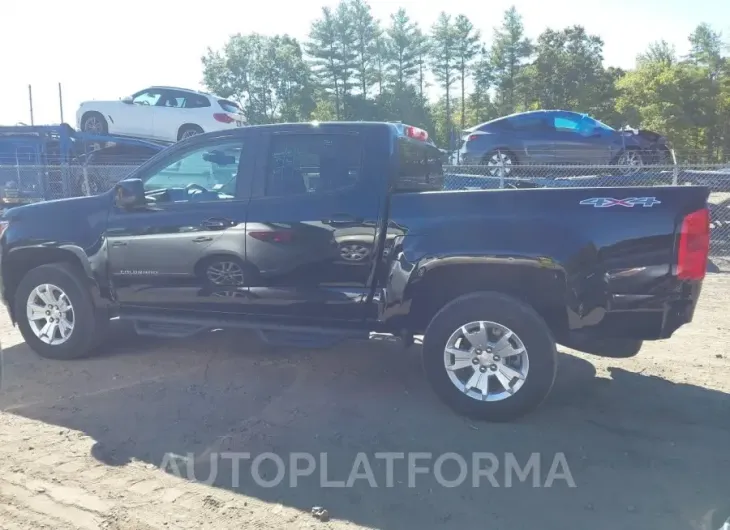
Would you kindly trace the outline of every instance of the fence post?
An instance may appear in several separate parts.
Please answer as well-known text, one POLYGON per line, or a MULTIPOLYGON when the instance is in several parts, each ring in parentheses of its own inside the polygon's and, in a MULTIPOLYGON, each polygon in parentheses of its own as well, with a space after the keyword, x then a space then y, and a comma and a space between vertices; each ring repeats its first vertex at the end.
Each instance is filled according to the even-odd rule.
POLYGON ((673 172, 672 185, 675 186, 678 184, 679 170, 677 163, 676 156, 674 149, 671 149, 670 153, 671 152, 673 164, 673 172))
POLYGON ((84 190, 81 190, 84 195, 87 196, 91 195, 90 185, 88 175, 87 166, 85 163, 82 167, 83 179, 83 184, 85 188, 84 190))
POLYGON ((503 157, 501 156, 501 152, 498 151, 499 155, 500 165, 499 164, 500 185, 500 189, 504 189, 505 181, 504 183, 505 177, 505 166, 503 157))

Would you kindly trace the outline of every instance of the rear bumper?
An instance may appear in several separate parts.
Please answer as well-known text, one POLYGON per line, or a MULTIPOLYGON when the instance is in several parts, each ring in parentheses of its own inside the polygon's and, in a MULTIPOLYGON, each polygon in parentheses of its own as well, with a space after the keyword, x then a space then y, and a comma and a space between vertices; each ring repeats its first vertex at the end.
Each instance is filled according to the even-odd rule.
POLYGON ((612 294, 607 308, 601 320, 592 325, 572 329, 572 333, 603 338, 622 338, 642 340, 658 340, 670 338, 679 328, 692 322, 702 288, 702 281, 682 281, 671 279, 677 289, 659 294, 646 295, 624 294, 612 294))

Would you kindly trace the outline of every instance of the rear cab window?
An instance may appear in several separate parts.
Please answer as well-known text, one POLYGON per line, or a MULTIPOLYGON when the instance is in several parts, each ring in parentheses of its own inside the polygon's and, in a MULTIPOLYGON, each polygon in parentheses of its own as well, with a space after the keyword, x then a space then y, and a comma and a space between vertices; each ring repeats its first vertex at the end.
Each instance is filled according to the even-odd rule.
POLYGON ((398 187, 400 191, 428 191, 439 190, 443 188, 444 175, 443 170, 442 154, 438 147, 428 141, 411 138, 400 134, 397 139, 398 165, 398 187))

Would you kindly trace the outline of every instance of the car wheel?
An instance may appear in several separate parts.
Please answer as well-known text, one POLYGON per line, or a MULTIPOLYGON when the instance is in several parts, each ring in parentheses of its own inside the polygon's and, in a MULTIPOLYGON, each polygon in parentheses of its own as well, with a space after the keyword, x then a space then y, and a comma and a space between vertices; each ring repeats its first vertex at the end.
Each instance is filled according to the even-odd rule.
POLYGON ((39 266, 29 271, 19 283, 15 296, 14 305, 20 331, 27 344, 42 357, 61 360, 81 358, 89 356, 103 334, 104 324, 108 323, 108 318, 94 307, 90 294, 79 274, 70 265, 63 263, 53 263, 39 266))
POLYGON ((200 134, 204 132, 202 128, 196 125, 185 125, 180 128, 178 135, 178 140, 183 140, 190 137, 200 134))
POLYGON ((351 263, 362 263, 370 256, 371 250, 371 246, 365 243, 353 242, 348 242, 341 244, 339 248, 340 256, 344 261, 351 263))
POLYGON ((108 123, 102 114, 98 112, 87 112, 82 118, 80 126, 82 131, 88 133, 101 135, 108 134, 108 123))
POLYGON ((644 163, 643 158, 640 151, 635 149, 629 149, 624 151, 616 158, 615 163, 617 167, 616 172, 620 175, 632 175, 638 173, 643 169, 644 163))
POLYGON ((243 286, 246 282, 245 266, 237 258, 221 256, 211 259, 205 262, 202 267, 206 280, 209 284, 217 287, 224 286, 243 286))
POLYGON ((509 176, 517 162, 515 157, 509 151, 496 150, 486 155, 482 160, 482 165, 486 165, 488 175, 497 177, 502 176, 502 171, 505 177, 509 176))
POLYGON ((449 303, 438 312, 427 328, 423 342, 423 362, 426 375, 435 392, 447 405, 460 414, 477 419, 491 421, 511 421, 536 409, 548 395, 555 380, 557 365, 557 352, 555 342, 547 325, 533 308, 510 296, 493 292, 483 292, 463 296, 449 303))

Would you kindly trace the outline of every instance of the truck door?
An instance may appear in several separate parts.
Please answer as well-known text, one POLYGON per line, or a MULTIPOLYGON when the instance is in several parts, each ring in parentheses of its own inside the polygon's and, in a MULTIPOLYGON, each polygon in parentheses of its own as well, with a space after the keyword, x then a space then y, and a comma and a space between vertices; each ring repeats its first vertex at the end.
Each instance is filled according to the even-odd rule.
POLYGON ((360 321, 368 315, 369 280, 375 261, 375 237, 380 205, 381 190, 377 189, 373 176, 367 181, 368 163, 363 157, 364 137, 337 129, 335 133, 312 131, 270 134, 264 164, 248 209, 246 259, 257 271, 257 281, 250 285, 247 312, 259 315, 278 315, 310 320, 327 319, 360 321))
POLYGON ((255 147, 239 137, 205 139, 184 149, 175 151, 137 176, 145 182, 149 202, 146 208, 128 211, 114 207, 109 216, 107 234, 110 273, 119 303, 130 306, 236 312, 236 299, 226 293, 245 291, 245 228, 247 200, 242 193, 243 181, 253 166, 255 147))

